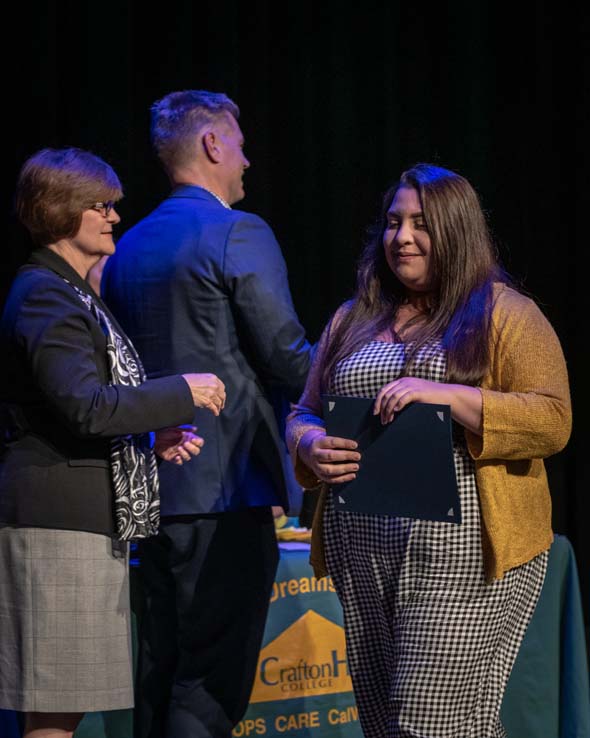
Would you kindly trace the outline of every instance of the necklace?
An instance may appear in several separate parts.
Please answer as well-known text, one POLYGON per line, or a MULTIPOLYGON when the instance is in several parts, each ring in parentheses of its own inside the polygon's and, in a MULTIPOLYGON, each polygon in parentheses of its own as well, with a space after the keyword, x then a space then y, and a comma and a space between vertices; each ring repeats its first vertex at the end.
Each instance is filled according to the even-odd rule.
POLYGON ((200 187, 206 191, 216 199, 223 207, 227 209, 231 209, 231 207, 227 202, 227 201, 220 196, 213 192, 207 188, 201 185, 198 186, 200 187))

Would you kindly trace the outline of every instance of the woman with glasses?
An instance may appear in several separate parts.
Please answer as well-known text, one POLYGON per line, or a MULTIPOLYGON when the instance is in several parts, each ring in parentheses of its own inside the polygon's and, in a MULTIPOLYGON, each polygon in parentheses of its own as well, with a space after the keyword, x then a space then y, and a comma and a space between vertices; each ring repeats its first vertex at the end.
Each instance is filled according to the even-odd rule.
POLYGON ((18 273, 8 295, 0 325, 0 585, 0 707, 26 713, 25 737, 71 736, 85 712, 129 708, 133 702, 131 663, 127 541, 156 534, 159 520, 158 475, 154 452, 170 463, 181 464, 198 454, 203 442, 190 426, 177 427, 192 421, 195 405, 218 415, 224 406, 225 390, 220 380, 212 374, 188 374, 147 380, 132 344, 86 279, 89 269, 104 256, 114 252, 113 228, 120 220, 114 205, 122 196, 121 184, 111 167, 88 151, 69 149, 39 151, 24 164, 19 176, 16 195, 16 212, 38 246, 18 273))

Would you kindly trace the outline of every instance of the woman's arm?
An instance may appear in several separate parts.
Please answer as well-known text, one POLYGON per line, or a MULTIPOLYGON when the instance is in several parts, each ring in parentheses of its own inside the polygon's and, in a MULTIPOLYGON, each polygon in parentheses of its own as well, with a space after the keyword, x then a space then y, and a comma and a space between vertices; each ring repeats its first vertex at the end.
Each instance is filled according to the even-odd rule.
POLYGON ((392 421, 396 412, 401 411, 404 407, 413 402, 445 404, 450 406, 452 418, 474 434, 482 435, 482 392, 477 388, 464 385, 439 383, 420 379, 413 377, 402 377, 386 385, 380 390, 375 400, 374 415, 381 414, 381 422, 385 424, 392 421))
POLYGON ((318 345, 302 396, 297 404, 292 405, 292 411, 287 419, 286 438, 294 466, 297 480, 306 488, 316 487, 321 480, 330 483, 340 483, 354 478, 360 456, 356 449, 357 443, 350 439, 343 439, 326 435, 325 424, 322 415, 321 388, 321 379, 331 328, 341 317, 345 308, 340 308, 324 331, 318 345))
POLYGON ((495 335, 493 344, 491 373, 482 383, 482 434, 478 436, 468 431, 466 437, 471 455, 478 460, 497 459, 515 460, 547 457, 561 450, 569 439, 572 420, 567 368, 559 340, 552 327, 536 304, 531 300, 509 289, 504 289, 499 295, 493 314, 493 328, 495 335))
POLYGON ((104 437, 145 432, 159 428, 192 422, 194 414, 192 394, 187 381, 181 376, 164 377, 147 381, 136 388, 106 383, 97 365, 97 357, 103 350, 106 355, 105 346, 99 346, 100 331, 93 331, 93 318, 70 288, 57 278, 34 282, 22 302, 12 332, 18 350, 23 352, 35 385, 48 403, 73 433, 82 436, 104 437))
POLYGON ((469 451, 475 459, 517 459, 544 458, 562 449, 569 437, 571 426, 571 409, 566 365, 558 338, 549 323, 533 301, 511 290, 501 292, 493 313, 493 336, 490 374, 481 388, 432 382, 412 377, 402 377, 384 386, 377 395, 374 412, 380 414, 383 423, 390 422, 396 413, 412 402, 450 404, 453 419, 465 427, 469 451))

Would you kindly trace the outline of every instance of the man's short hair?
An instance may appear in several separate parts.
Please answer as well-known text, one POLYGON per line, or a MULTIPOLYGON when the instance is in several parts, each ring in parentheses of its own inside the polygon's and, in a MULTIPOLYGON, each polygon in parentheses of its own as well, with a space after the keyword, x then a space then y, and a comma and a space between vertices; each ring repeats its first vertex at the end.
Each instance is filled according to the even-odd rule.
POLYGON ((32 155, 24 164, 18 177, 15 200, 15 207, 18 218, 29 231, 35 242, 43 246, 75 236, 80 228, 83 212, 97 202, 118 201, 123 195, 122 186, 113 169, 99 157, 87 151, 76 148, 53 149, 45 148, 32 155))
POLYGON ((226 94, 197 90, 186 90, 170 93, 154 103, 151 109, 151 140, 158 157, 167 171, 189 163, 196 155, 197 135, 202 128, 230 114, 237 120, 239 116, 239 108, 226 94))

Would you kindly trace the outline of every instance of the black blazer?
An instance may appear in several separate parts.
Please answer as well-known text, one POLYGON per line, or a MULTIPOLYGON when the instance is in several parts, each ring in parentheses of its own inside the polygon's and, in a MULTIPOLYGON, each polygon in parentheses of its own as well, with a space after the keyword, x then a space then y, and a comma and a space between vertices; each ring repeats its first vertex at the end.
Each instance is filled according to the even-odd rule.
POLYGON ((168 463, 161 473, 162 511, 164 515, 210 513, 268 504, 288 505, 286 490, 287 457, 269 396, 272 389, 296 401, 303 390, 312 352, 292 304, 285 262, 270 227, 256 215, 226 208, 210 193, 197 186, 180 186, 161 205, 120 239, 115 255, 108 259, 103 276, 103 297, 136 346, 151 378, 192 371, 216 373, 226 385, 227 405, 218 418, 198 408, 194 420, 206 442, 196 463, 177 467, 168 463))
POLYGON ((194 407, 187 383, 179 376, 148 381, 137 388, 109 385, 105 337, 100 326, 72 288, 62 277, 93 296, 110 316, 108 311, 86 282, 62 259, 51 250, 43 248, 35 252, 28 263, 19 271, 8 295, 0 325, 0 422, 4 449, 0 461, 0 523, 80 530, 110 534, 115 530, 109 462, 109 437, 144 432, 191 421, 194 407))

